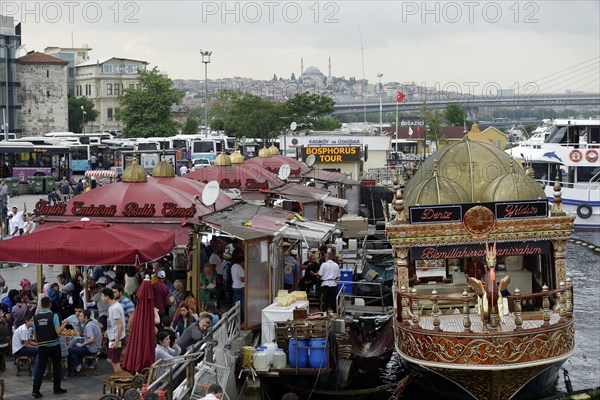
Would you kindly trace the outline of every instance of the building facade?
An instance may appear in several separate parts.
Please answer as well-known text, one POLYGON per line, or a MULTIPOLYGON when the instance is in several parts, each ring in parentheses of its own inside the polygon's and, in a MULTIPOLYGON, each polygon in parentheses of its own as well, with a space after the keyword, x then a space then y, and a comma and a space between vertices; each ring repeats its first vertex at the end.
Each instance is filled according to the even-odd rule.
POLYGON ((18 74, 21 84, 18 98, 22 107, 18 113, 20 125, 23 131, 23 136, 42 136, 46 133, 68 131, 68 99, 67 90, 68 62, 49 55, 37 52, 31 52, 19 59, 19 67, 18 74))
POLYGON ((0 102, 1 106, 0 119, 1 123, 0 130, 3 134, 6 128, 7 132, 16 133, 19 137, 22 132, 17 116, 21 106, 18 100, 17 91, 20 84, 17 72, 18 64, 18 59, 16 55, 21 46, 21 23, 15 26, 13 17, 8 17, 0 15, 0 58, 1 62, 0 67, 0 102))
POLYGON ((44 48, 44 53, 68 62, 67 69, 67 89, 68 97, 75 97, 75 66, 89 60, 89 53, 92 49, 84 45, 84 47, 78 48, 48 47, 44 48))
POLYGON ((124 126, 117 120, 119 104, 118 99, 125 88, 139 88, 139 82, 137 76, 137 71, 146 69, 148 63, 144 61, 112 57, 99 60, 88 60, 77 65, 75 71, 75 97, 86 97, 92 101, 99 115, 96 121, 85 123, 84 130, 88 132, 94 132, 100 130, 119 131, 124 126))

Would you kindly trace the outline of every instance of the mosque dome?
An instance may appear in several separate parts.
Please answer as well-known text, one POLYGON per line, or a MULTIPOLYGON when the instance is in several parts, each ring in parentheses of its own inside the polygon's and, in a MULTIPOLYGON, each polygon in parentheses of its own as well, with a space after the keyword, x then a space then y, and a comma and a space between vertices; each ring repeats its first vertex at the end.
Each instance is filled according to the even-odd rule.
POLYGON ((175 177, 175 173, 174 166, 168 162, 167 162, 165 158, 163 156, 163 158, 159 163, 155 165, 152 171, 152 176, 156 178, 163 177, 175 177))
POLYGON ((317 67, 313 66, 309 66, 308 69, 307 67, 303 73, 303 76, 323 76, 323 74, 317 67))
POLYGON ((134 183, 139 182, 147 182, 147 174, 144 168, 138 164, 137 158, 134 158, 129 166, 124 169, 122 176, 122 182, 134 183))
POLYGON ((491 182, 485 190, 482 195, 481 201, 486 202, 492 202, 516 200, 533 200, 544 199, 546 196, 544 191, 538 182, 526 174, 518 167, 513 166, 510 173, 498 177, 491 182))
POLYGON ((244 158, 238 150, 236 149, 230 156, 231 164, 243 164, 245 160, 244 159, 244 158))
POLYGON ((231 166, 232 162, 230 156, 224 153, 220 153, 215 159, 214 164, 216 166, 231 166))
POLYGON ((467 195, 467 202, 474 202, 481 201, 483 195, 489 184, 497 178, 509 174, 512 170, 512 159, 509 154, 494 146, 483 142, 473 141, 466 138, 455 144, 446 146, 437 151, 426 159, 405 188, 407 199, 420 182, 430 178, 436 170, 438 175, 452 181, 460 186, 467 195))

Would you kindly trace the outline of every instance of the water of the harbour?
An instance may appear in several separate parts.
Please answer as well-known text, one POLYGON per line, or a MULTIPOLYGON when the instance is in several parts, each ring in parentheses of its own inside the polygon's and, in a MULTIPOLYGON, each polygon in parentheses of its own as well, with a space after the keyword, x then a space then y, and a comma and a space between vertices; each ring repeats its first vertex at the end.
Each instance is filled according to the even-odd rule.
MULTIPOLYGON (((576 328, 576 351, 562 366, 568 371, 574 391, 600 387, 600 253, 570 242, 567 246, 567 262, 568 276, 572 279, 574 287, 574 312, 576 328)), ((380 369, 378 375, 371 378, 364 376, 357 378, 364 381, 362 387, 375 386, 396 382, 404 376, 404 371, 398 355, 394 354, 385 368, 380 369)), ((431 398, 424 390, 413 384, 408 387, 403 399, 412 400, 431 398)), ((600 234, 589 232, 576 232, 572 237, 600 246, 600 234)), ((389 400, 394 393, 395 388, 360 398, 371 400, 389 400)), ((556 398, 561 393, 566 392, 563 372, 561 371, 556 391, 556 398)), ((324 397, 313 395, 311 399, 330 399, 333 397, 324 397)))

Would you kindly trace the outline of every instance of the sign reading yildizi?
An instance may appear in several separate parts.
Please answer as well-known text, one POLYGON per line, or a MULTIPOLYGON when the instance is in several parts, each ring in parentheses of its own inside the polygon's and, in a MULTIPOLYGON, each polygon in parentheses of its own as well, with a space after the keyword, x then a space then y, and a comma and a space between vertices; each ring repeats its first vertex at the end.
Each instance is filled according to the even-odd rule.
POLYGON ((322 147, 302 147, 302 159, 304 162, 309 155, 314 155, 316 158, 315 162, 318 163, 351 162, 355 162, 360 161, 360 146, 326 146, 322 147))

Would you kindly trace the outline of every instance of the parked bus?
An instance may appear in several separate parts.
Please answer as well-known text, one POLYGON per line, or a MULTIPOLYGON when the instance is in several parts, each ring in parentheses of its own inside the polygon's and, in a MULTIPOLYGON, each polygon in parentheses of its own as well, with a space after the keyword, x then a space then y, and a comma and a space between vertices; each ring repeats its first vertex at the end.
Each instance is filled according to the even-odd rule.
POLYGON ((26 182, 30 176, 53 176, 60 178, 66 175, 69 168, 68 161, 69 148, 65 146, 45 145, 35 145, 29 142, 4 142, 0 144, 0 160, 2 168, 1 173, 2 178, 6 178, 10 177, 17 178, 22 182, 26 182))
POLYGON ((194 139, 191 141, 190 152, 190 158, 192 161, 197 158, 206 158, 212 161, 216 158, 216 156, 222 152, 223 148, 223 144, 225 145, 224 150, 227 153, 231 153, 235 144, 235 139, 224 137, 207 137, 209 138, 194 139))

